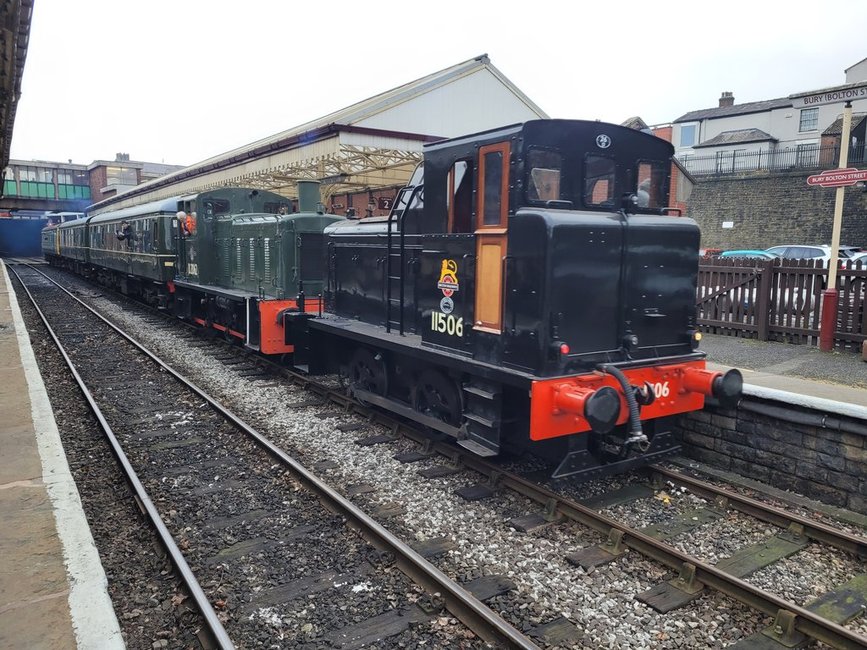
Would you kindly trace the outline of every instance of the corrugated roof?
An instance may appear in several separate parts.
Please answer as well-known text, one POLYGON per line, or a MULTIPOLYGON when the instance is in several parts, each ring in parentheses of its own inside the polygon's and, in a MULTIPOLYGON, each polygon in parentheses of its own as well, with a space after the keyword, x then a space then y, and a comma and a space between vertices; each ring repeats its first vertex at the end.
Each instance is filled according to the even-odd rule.
POLYGON ((770 141, 777 142, 778 139, 759 129, 753 128, 748 129, 736 130, 723 132, 712 138, 696 145, 692 148, 697 148, 735 144, 753 142, 770 141))
POLYGON ((485 70, 490 72, 533 112, 541 118, 548 118, 547 114, 491 64, 487 54, 483 54, 366 99, 317 119, 208 159, 142 184, 131 190, 105 200, 90 207, 99 209, 107 205, 219 169, 236 166, 243 162, 328 138, 339 132, 351 132, 388 135, 405 139, 426 142, 440 139, 441 134, 398 133, 356 126, 360 122, 463 77, 485 70))
POLYGON ((175 175, 194 173, 200 168, 210 167, 220 162, 244 157, 248 153, 272 144, 276 149, 282 141, 290 141, 297 145, 298 138, 304 134, 317 132, 324 129, 331 133, 332 129, 325 129, 331 125, 342 125, 351 126, 360 121, 456 79, 487 67, 523 101, 542 117, 548 117, 545 113, 491 65, 487 53, 374 96, 314 120, 192 165, 178 172, 164 176, 159 180, 166 181, 171 180, 175 175))
POLYGON ((740 104, 736 104, 729 106, 698 110, 690 112, 674 120, 675 123, 727 117, 738 115, 763 112, 775 109, 789 107, 793 105, 792 99, 787 98, 781 98, 769 100, 740 104))
POLYGON ((0 21, 3 27, 0 39, 3 55, 0 59, 0 170, 4 170, 9 162, 12 136, 21 89, 22 80, 30 39, 30 32, 33 10, 33 0, 22 0, 18 2, 4 2, 0 8, 0 21))

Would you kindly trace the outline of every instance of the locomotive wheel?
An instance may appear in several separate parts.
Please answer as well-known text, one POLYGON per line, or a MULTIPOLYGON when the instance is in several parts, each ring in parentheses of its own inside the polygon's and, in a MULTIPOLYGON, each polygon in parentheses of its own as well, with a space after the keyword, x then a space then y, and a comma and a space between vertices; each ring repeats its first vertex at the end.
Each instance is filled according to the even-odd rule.
POLYGON ((436 418, 452 426, 460 426, 462 415, 461 393, 457 383, 440 372, 428 369, 423 371, 419 376, 414 388, 414 409, 420 413, 436 418))
POLYGON ((375 354, 371 351, 366 349, 359 349, 354 353, 349 372, 351 387, 360 389, 383 396, 387 394, 387 370, 381 354, 375 354))

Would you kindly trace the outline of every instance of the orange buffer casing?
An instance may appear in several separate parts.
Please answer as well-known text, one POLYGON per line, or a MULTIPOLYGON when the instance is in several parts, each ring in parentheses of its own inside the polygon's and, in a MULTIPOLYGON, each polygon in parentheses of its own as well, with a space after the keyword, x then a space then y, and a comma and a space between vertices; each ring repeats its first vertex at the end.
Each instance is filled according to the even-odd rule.
MULTIPOLYGON (((534 381, 531 390, 530 440, 542 440, 591 430, 590 424, 583 416, 583 405, 592 393, 604 386, 610 386, 619 393, 621 404, 617 424, 628 422, 628 407, 619 383, 612 375, 600 372, 593 372, 589 374, 534 381)), ((676 364, 622 370, 631 384, 642 388, 647 381, 652 387, 656 398, 652 404, 640 407, 641 419, 646 420, 703 409, 705 395, 711 395, 713 382, 721 373, 706 370, 704 360, 676 364)))
MULTIPOLYGON (((294 351, 294 345, 285 343, 285 333, 282 318, 278 319, 278 314, 285 309, 298 307, 295 299, 290 300, 262 300, 258 302, 260 319, 260 351, 264 354, 277 354, 290 353, 294 351)), ((322 307, 320 298, 306 298, 305 303, 305 312, 315 314, 320 312, 322 307)))

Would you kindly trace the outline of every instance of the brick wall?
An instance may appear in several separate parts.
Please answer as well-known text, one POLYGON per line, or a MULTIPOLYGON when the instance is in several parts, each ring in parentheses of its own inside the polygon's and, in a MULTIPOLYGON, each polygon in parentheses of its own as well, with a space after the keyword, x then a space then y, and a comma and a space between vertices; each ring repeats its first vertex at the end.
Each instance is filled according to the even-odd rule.
MULTIPOLYGON (((672 164, 671 169, 671 178, 668 201, 666 207, 674 207, 681 210, 682 214, 686 214, 687 208, 687 203, 677 200, 678 186, 681 181, 682 176, 676 165, 672 164)), ((669 125, 665 126, 652 128, 652 134, 670 143, 672 143, 673 127, 669 125)))
MULTIPOLYGON (((708 407, 703 411, 688 414, 680 417, 676 432, 682 442, 684 455, 719 468, 840 507, 867 514, 867 436, 814 426, 786 422, 747 410, 725 411, 708 407)), ((803 409, 804 414, 816 414, 803 409)))
POLYGON ((96 203, 114 194, 113 192, 107 193, 102 193, 102 188, 107 187, 107 171, 105 166, 98 166, 89 171, 89 181, 91 192, 92 202, 96 203))
MULTIPOLYGON (((781 244, 830 244, 836 190, 807 186, 806 179, 812 172, 800 172, 786 175, 756 174, 716 178, 698 177, 689 202, 688 215, 697 221, 702 231, 702 246, 708 248, 735 249, 762 249, 781 244), (733 222, 733 229, 722 229, 723 222, 733 222)), ((841 243, 867 247, 867 195, 862 188, 853 186, 845 189, 841 243)))

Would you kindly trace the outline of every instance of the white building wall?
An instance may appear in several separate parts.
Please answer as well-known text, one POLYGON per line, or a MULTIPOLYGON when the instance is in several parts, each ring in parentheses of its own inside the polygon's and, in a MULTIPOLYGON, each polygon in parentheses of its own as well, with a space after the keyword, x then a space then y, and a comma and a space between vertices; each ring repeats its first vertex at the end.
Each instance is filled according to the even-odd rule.
MULTIPOLYGON (((792 107, 775 111, 772 126, 774 130, 769 132, 780 140, 780 147, 794 147, 798 144, 814 143, 819 144, 821 140, 821 133, 843 114, 844 105, 842 103, 818 106, 818 123, 816 129, 808 131, 800 131, 801 112, 809 109, 800 109, 792 107)), ((867 100, 857 100, 852 103, 854 113, 867 112, 867 100)))
POLYGON ((865 59, 860 62, 852 66, 846 70, 846 84, 856 83, 858 82, 867 81, 867 59, 865 59))
POLYGON ((511 124, 540 118, 539 114, 508 88, 488 70, 479 70, 401 104, 389 106, 387 110, 356 122, 356 126, 403 132, 422 133, 447 137, 454 137, 511 124))
MULTIPOLYGON (((821 144, 821 133, 830 126, 843 113, 843 104, 818 106, 818 120, 816 128, 808 131, 800 131, 801 115, 802 110, 791 106, 763 112, 702 120, 698 130, 698 143, 705 142, 724 132, 754 128, 762 130, 778 140, 777 150, 796 149, 798 145, 821 144)), ((714 147, 707 149, 696 149, 680 147, 680 127, 698 122, 686 122, 676 124, 674 136, 678 156, 688 155, 695 156, 709 155, 716 151, 728 151, 728 147, 714 147)), ((867 112, 867 100, 855 100, 853 104, 853 112, 867 112)), ((750 143, 737 146, 742 149, 758 150, 761 143, 750 143)))

